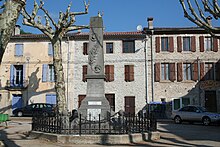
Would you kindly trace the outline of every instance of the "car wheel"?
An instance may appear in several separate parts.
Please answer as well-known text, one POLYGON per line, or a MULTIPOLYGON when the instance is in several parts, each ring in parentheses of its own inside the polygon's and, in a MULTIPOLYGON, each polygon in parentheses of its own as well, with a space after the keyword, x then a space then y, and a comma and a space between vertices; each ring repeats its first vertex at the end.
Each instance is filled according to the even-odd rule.
POLYGON ((181 124, 182 122, 181 118, 179 117, 181 116, 175 116, 174 121, 176 124, 181 124))
POLYGON ((210 125, 211 121, 209 117, 205 117, 202 119, 203 125, 207 126, 210 125))
POLYGON ((19 111, 18 113, 17 111, 17 116, 19 117, 23 116, 23 112, 19 111))

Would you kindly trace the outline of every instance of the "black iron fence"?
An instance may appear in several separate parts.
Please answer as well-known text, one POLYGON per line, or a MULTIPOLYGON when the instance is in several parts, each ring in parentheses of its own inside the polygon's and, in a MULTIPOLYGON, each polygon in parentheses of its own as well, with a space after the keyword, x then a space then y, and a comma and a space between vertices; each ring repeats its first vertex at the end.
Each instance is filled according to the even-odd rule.
POLYGON ((47 117, 37 116, 33 117, 32 122, 32 130, 35 131, 60 134, 72 134, 76 135, 91 134, 122 134, 141 133, 151 131, 156 131, 157 129, 157 121, 153 116, 152 114, 150 118, 143 118, 136 116, 126 116, 111 117, 110 119, 106 120, 100 120, 100 115, 99 117, 96 121, 84 119, 81 118, 80 114, 79 117, 74 119, 74 120, 69 121, 69 117, 56 116, 54 117, 47 117))

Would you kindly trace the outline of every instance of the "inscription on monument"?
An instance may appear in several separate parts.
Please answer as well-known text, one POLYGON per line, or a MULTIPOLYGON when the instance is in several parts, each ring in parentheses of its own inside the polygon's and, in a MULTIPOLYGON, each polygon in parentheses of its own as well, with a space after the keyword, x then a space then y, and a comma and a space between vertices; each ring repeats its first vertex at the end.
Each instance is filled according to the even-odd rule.
POLYGON ((100 101, 88 101, 88 105, 102 105, 102 102, 100 101))
POLYGON ((87 109, 87 118, 89 118, 89 120, 94 121, 98 121, 99 119, 99 114, 101 114, 101 109, 87 109))

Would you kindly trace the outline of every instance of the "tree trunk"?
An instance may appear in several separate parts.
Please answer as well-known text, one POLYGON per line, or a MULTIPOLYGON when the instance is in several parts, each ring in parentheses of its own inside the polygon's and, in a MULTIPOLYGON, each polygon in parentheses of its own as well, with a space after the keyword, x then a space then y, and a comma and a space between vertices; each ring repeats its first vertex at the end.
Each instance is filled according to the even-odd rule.
POLYGON ((61 40, 59 39, 54 39, 56 40, 52 40, 52 43, 54 51, 53 62, 54 66, 55 80, 55 86, 57 97, 57 101, 59 114, 65 115, 66 113, 67 115, 67 107, 66 103, 65 88, 64 75, 62 62, 61 45, 61 40))
POLYGON ((5 6, 5 7, 3 11, 0 15, 0 64, 2 61, 3 55, 5 51, 7 45, 13 32, 19 15, 22 7, 24 6, 25 2, 26 1, 18 0, 7 0, 5 6))

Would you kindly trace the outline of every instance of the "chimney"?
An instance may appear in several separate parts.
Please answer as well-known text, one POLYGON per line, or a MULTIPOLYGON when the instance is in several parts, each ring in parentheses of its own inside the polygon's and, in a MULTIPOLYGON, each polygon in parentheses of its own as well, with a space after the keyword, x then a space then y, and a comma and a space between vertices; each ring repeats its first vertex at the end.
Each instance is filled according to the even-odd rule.
POLYGON ((16 35, 20 35, 20 25, 15 25, 14 32, 13 31, 13 36, 16 35))
POLYGON ((147 17, 148 25, 148 29, 151 30, 153 29, 153 17, 149 17, 148 19, 147 17))

